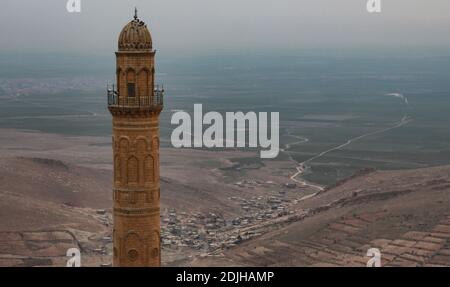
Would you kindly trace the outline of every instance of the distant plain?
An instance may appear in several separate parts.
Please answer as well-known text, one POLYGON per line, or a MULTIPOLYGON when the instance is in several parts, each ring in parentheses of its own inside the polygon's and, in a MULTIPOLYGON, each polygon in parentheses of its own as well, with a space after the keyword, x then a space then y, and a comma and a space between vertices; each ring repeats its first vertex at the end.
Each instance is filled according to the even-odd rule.
MULTIPOLYGON (((264 111, 280 113, 281 127, 281 146, 298 141, 296 137, 308 138, 307 142, 292 145, 288 150, 296 161, 304 162, 323 152, 346 143, 350 139, 376 132, 308 162, 305 179, 327 186, 364 168, 389 169, 404 169, 450 164, 450 134, 447 129, 450 116, 446 109, 450 104, 450 54, 437 51, 380 52, 278 51, 274 52, 244 53, 174 57, 158 53, 157 81, 164 84, 166 90, 165 107, 161 117, 162 144, 170 148, 170 134, 174 126, 170 126, 170 117, 174 110, 192 111, 194 103, 202 103, 204 111, 264 111), (405 117, 410 120, 405 125, 382 132, 377 132, 394 126, 405 117), (402 94, 407 100, 394 96, 388 94, 402 94)), ((111 132, 111 118, 106 108, 106 85, 114 80, 114 60, 112 52, 110 56, 76 55, 0 55, 0 128, 35 130, 50 133, 78 136, 109 136, 111 132)), ((287 153, 281 152, 278 160, 287 159, 287 153)), ((261 160, 255 157, 247 160, 253 163, 261 160)))

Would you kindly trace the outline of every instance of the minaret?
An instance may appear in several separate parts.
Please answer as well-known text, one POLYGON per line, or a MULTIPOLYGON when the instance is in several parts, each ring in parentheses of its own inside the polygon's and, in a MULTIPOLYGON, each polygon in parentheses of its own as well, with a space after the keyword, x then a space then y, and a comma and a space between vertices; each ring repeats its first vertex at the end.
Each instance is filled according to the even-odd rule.
POLYGON ((160 185, 159 162, 159 115, 163 107, 163 90, 155 86, 155 51, 152 47, 152 41, 150 33, 145 24, 138 18, 136 9, 134 19, 126 25, 120 33, 116 55, 116 86, 108 90, 108 108, 113 117, 113 147, 114 163, 113 218, 114 222, 113 239, 113 266, 160 266, 161 259, 160 252, 160 185))

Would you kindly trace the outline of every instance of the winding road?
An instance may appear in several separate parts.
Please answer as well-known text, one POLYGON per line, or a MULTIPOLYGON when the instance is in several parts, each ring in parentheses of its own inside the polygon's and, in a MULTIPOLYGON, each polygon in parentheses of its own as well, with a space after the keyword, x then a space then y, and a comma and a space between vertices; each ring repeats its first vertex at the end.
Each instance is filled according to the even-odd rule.
MULTIPOLYGON (((307 186, 317 190, 319 192, 324 190, 324 186, 307 182, 307 181, 301 178, 307 168, 306 164, 319 158, 329 153, 343 148, 357 141, 373 135, 380 134, 394 129, 399 128, 414 120, 405 113, 401 119, 401 120, 392 125, 392 126, 380 129, 352 138, 348 140, 344 143, 324 151, 302 162, 296 161, 288 150, 294 145, 302 144, 309 141, 307 138, 293 135, 288 130, 288 136, 296 138, 300 140, 293 143, 289 143, 284 146, 286 147, 280 150, 285 153, 289 156, 290 160, 298 164, 296 168, 296 172, 289 179, 302 186, 307 186)), ((300 199, 301 201, 314 196, 318 193, 313 193, 315 194, 308 195, 300 199)), ((407 98, 402 95, 402 98, 408 107, 408 102, 407 98)), ((389 95, 394 95, 392 94, 386 94, 389 95)))
POLYGON ((285 148, 280 149, 281 151, 286 153, 291 161, 292 161, 298 164, 296 168, 297 172, 290 177, 290 181, 291 180, 302 186, 307 186, 320 190, 324 190, 324 187, 316 184, 310 183, 305 180, 301 179, 302 180, 298 180, 297 177, 303 174, 305 170, 305 166, 304 163, 306 162, 299 163, 293 158, 291 152, 287 151, 292 147, 290 146, 301 144, 309 141, 309 139, 307 138, 293 135, 288 132, 288 136, 296 138, 300 140, 292 143, 285 144, 285 148))

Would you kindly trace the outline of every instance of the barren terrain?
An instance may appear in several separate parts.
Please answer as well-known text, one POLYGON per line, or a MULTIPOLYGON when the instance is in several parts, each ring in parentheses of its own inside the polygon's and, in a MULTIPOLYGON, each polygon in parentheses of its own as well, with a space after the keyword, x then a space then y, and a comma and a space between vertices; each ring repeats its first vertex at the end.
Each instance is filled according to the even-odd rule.
MULTIPOLYGON (((365 266, 367 249, 375 247, 382 251, 382 265, 419 266, 450 265, 450 211, 450 170, 448 166, 402 171, 381 171, 367 170, 323 190, 292 180, 298 166, 290 160, 253 161, 257 153, 230 150, 226 151, 182 150, 161 148, 162 238, 163 264, 169 266, 203 265, 252 266, 365 266)), ((112 173, 110 137, 70 137, 31 131, 1 129, 0 145, 0 266, 65 266, 67 249, 73 247, 81 249, 83 266, 110 266, 111 238, 112 173)))
MULTIPOLYGON (((84 265, 95 266, 110 264, 112 218, 111 214, 112 198, 112 170, 110 137, 73 137, 22 130, 3 129, 0 148, 0 264, 8 266, 32 266, 51 265, 60 266, 67 260, 65 253, 69 246, 81 248, 84 265), (39 235, 39 245, 28 237, 29 232, 39 235)), ((226 245, 233 245, 241 228, 251 227, 294 211, 297 200, 312 192, 303 188, 298 190, 285 186, 289 181, 289 176, 295 169, 291 162, 268 162, 262 165, 235 162, 235 160, 255 157, 256 153, 232 151, 222 152, 161 148, 161 160, 163 263, 170 265, 188 264, 192 258, 215 251, 226 245)))
POLYGON ((365 255, 370 248, 377 248, 381 251, 382 266, 448 266, 450 262, 450 166, 403 171, 367 172, 355 177, 300 203, 297 207, 306 211, 306 215, 295 222, 282 226, 278 229, 243 243, 212 258, 197 259, 194 265, 263 266, 365 266, 369 258, 365 255))

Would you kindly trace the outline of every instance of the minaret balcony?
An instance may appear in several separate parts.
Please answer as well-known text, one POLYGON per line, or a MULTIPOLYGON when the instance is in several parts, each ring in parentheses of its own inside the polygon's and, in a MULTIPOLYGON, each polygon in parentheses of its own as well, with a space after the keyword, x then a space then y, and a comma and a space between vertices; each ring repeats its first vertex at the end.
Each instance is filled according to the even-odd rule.
POLYGON ((137 96, 137 95, 133 97, 129 96, 121 96, 113 87, 112 89, 108 88, 107 91, 108 108, 112 111, 113 110, 125 111, 130 110, 140 110, 161 111, 163 107, 164 99, 164 88, 160 89, 159 87, 155 88, 152 96, 137 96))

